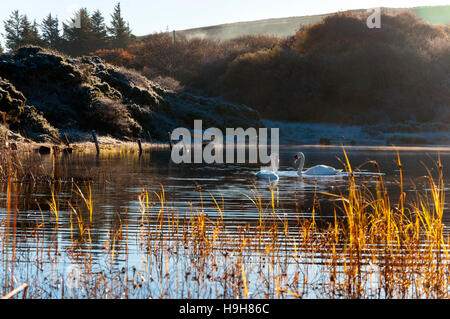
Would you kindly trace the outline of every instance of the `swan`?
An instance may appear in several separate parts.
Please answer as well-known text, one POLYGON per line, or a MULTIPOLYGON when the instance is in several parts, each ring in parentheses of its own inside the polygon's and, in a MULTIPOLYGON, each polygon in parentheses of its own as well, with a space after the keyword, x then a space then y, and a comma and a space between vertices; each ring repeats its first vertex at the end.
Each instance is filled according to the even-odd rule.
POLYGON ((294 156, 294 166, 297 166, 297 163, 300 161, 298 168, 297 174, 300 176, 305 175, 311 176, 324 175, 328 176, 330 175, 334 175, 338 174, 342 172, 342 170, 338 170, 332 167, 324 165, 317 165, 303 171, 303 169, 305 161, 305 155, 301 152, 294 156))
POLYGON ((270 155, 271 160, 271 166, 269 167, 263 167, 256 175, 257 177, 261 179, 265 179, 266 181, 271 182, 278 181, 279 177, 277 173, 278 171, 279 162, 279 158, 277 154, 274 153, 270 155))

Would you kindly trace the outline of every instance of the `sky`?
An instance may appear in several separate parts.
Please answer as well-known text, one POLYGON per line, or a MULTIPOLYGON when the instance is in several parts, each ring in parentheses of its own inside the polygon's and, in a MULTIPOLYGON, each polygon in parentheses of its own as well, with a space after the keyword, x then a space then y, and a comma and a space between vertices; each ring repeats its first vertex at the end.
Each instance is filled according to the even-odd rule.
MULTIPOLYGON (((417 6, 450 5, 450 0, 318 0, 306 1, 298 0, 173 0, 120 0, 124 17, 129 22, 134 35, 144 35, 155 32, 170 30, 178 30, 233 22, 285 17, 309 15, 328 13, 351 9, 383 7, 391 7, 400 8, 417 6)), ((49 12, 59 17, 60 21, 67 21, 77 9, 84 7, 91 11, 100 9, 108 22, 114 7, 118 1, 112 0, 20 0, 8 1, 2 0, 0 14, 0 34, 4 32, 3 23, 12 11, 18 9, 21 14, 26 14, 31 20, 35 20, 39 23, 49 12)))

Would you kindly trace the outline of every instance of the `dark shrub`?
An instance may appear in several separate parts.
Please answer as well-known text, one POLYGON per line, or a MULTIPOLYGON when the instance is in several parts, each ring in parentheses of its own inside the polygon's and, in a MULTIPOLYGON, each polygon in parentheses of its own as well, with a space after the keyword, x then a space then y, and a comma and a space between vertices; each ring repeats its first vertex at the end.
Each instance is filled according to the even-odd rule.
POLYGON ((119 101, 106 98, 98 98, 93 104, 92 108, 86 114, 86 128, 95 130, 102 133, 109 134, 116 137, 137 137, 141 135, 142 131, 142 127, 131 118, 126 106, 119 101))

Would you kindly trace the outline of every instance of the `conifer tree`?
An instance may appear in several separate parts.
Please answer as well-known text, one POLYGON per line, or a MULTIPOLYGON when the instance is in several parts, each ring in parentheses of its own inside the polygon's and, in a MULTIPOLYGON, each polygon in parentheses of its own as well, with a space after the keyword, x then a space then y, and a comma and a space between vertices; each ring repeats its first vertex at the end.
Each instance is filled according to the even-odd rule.
POLYGON ((84 55, 92 52, 95 47, 93 46, 94 40, 93 33, 93 29, 90 17, 87 9, 83 8, 75 12, 74 16, 69 23, 63 23, 63 27, 64 51, 71 55, 76 56, 84 55))
POLYGON ((39 35, 38 26, 36 22, 31 23, 26 15, 20 15, 19 11, 15 9, 11 14, 8 20, 4 21, 4 26, 6 33, 6 45, 9 50, 15 50, 22 46, 30 44, 35 45, 43 45, 39 35))
POLYGON ((20 10, 14 10, 10 15, 9 19, 5 21, 4 22, 4 27, 6 34, 6 45, 7 49, 12 50, 14 50, 21 46, 22 42, 21 41, 21 17, 19 11, 20 10))
POLYGON ((92 14, 91 18, 92 30, 92 34, 94 43, 92 44, 93 50, 94 51, 99 49, 103 49, 107 46, 108 38, 107 34, 107 30, 102 13, 98 10, 97 10, 92 14))
POLYGON ((61 45, 61 41, 62 41, 59 28, 59 21, 57 17, 52 17, 51 12, 42 22, 41 26, 42 38, 44 45, 45 46, 52 49, 60 49, 61 45))
POLYGON ((134 39, 134 37, 129 26, 129 23, 126 22, 122 16, 121 7, 119 2, 114 9, 114 13, 111 15, 112 19, 111 23, 111 27, 108 28, 108 33, 109 31, 111 37, 111 41, 110 46, 113 48, 124 48, 131 44, 134 39))
POLYGON ((21 45, 43 45, 43 43, 40 37, 38 29, 38 26, 36 22, 31 23, 26 15, 22 15, 21 18, 21 26, 20 30, 21 40, 21 45))

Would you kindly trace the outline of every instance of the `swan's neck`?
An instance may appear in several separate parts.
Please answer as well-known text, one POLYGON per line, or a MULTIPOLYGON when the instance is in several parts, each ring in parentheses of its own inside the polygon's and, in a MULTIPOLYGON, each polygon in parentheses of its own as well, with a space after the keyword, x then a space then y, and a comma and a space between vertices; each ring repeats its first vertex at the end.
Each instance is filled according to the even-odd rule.
POLYGON ((304 167, 305 161, 305 157, 303 153, 299 153, 298 155, 300 163, 298 168, 298 172, 296 173, 301 174, 302 174, 303 169, 304 167))
POLYGON ((276 173, 278 172, 279 164, 279 158, 277 154, 271 154, 271 170, 276 173))

